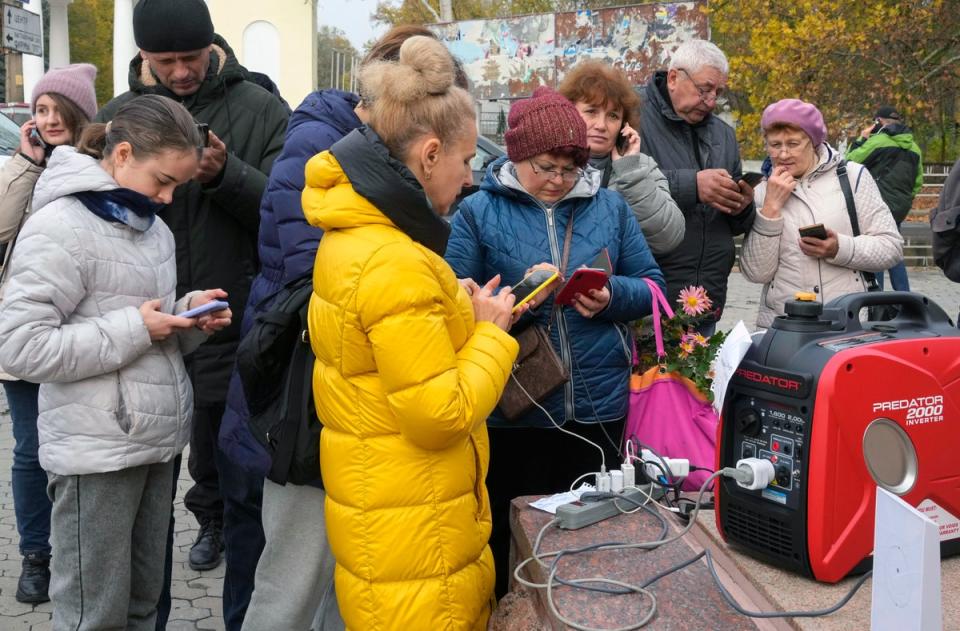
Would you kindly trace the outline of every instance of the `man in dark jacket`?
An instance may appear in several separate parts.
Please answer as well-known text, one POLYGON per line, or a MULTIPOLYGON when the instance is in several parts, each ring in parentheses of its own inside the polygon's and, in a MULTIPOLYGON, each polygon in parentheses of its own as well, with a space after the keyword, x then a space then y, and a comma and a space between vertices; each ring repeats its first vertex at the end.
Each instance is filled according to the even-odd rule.
MULTIPOLYGON (((718 47, 704 40, 690 40, 681 45, 673 54, 668 71, 657 71, 642 91, 641 136, 645 153, 653 157, 668 180, 672 196, 684 214, 686 224, 684 240, 675 250, 656 257, 666 279, 668 299, 674 303, 683 287, 700 284, 706 289, 716 308, 714 319, 719 319, 725 302, 728 278, 735 260, 734 236, 746 233, 752 225, 754 216, 753 191, 741 178, 742 170, 738 147, 733 129, 712 114, 725 89, 728 71, 728 62, 718 47)), ((702 333, 713 333, 715 321, 705 324, 702 333)))
MULTIPOLYGON (((875 113, 875 122, 861 133, 861 137, 854 141, 846 155, 846 159, 864 165, 874 178, 884 201, 891 210, 898 229, 910 211, 914 198, 923 186, 923 171, 921 151, 914 139, 910 128, 904 125, 900 113, 893 107, 883 106, 875 113)), ((896 291, 910 291, 905 263, 902 261, 889 270, 892 288, 896 291)), ((875 275, 882 289, 883 286, 883 272, 875 275)))
POLYGON ((931 212, 930 221, 932 232, 932 246, 935 263, 943 270, 948 278, 955 282, 960 282, 960 159, 953 166, 943 188, 938 204, 931 212))
MULTIPOLYGON (((129 91, 110 101, 97 115, 99 121, 109 121, 120 105, 141 94, 159 94, 181 101, 199 123, 209 124, 209 142, 193 181, 176 189, 173 202, 158 214, 174 233, 177 247, 178 295, 199 287, 218 287, 226 290, 233 311, 242 314, 257 266, 257 240, 260 202, 274 158, 281 152, 288 114, 281 101, 251 81, 225 41, 216 35, 204 0, 141 0, 134 10, 134 35, 141 53, 130 62, 129 91)), ((185 502, 202 526, 190 555, 190 566, 195 569, 211 569, 219 565, 221 553, 222 506, 218 465, 217 435, 239 336, 239 318, 186 360, 194 389, 195 414, 188 469, 196 484, 187 494, 185 502)))

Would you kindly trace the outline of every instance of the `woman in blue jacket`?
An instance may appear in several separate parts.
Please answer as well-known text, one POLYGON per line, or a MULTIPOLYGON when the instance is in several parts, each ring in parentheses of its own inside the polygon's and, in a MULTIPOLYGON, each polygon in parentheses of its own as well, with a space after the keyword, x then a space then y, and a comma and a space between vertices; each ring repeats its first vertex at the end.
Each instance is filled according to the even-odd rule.
POLYGON ((644 277, 664 287, 664 280, 629 206, 620 194, 601 188, 602 171, 585 167, 589 154, 585 124, 573 104, 552 90, 541 87, 531 97, 512 106, 505 138, 508 155, 490 165, 480 191, 463 201, 454 220, 445 258, 459 277, 482 283, 500 273, 504 283, 513 286, 534 267, 556 269, 560 264, 567 225, 574 221, 566 276, 579 267, 590 265, 606 249, 614 271, 605 287, 577 297, 573 305, 554 310, 550 298, 527 315, 513 329, 535 324, 549 327, 553 344, 569 371, 568 385, 539 402, 548 414, 536 408, 519 420, 507 421, 496 412, 488 421, 492 457, 487 481, 493 516, 493 531, 490 543, 496 560, 498 597, 504 594, 508 583, 509 529, 509 502, 516 496, 562 491, 582 473, 600 470, 599 445, 609 469, 622 459, 620 445, 627 408, 632 345, 629 323, 651 312, 651 296, 644 277), (594 442, 594 446, 568 432, 594 442))

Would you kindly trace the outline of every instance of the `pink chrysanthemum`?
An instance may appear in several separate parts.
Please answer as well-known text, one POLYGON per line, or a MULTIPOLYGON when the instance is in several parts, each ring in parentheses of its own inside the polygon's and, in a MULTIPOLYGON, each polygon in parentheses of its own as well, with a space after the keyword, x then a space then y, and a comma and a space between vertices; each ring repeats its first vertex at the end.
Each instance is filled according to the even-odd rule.
POLYGON ((690 316, 698 316, 709 310, 712 306, 712 302, 708 297, 705 290, 702 286, 691 286, 684 289, 680 292, 678 301, 686 314, 690 316))
POLYGON ((696 344, 702 347, 706 347, 708 345, 708 341, 706 337, 699 333, 693 334, 693 338, 696 344))
POLYGON ((692 341, 686 341, 680 343, 681 353, 684 358, 694 352, 695 348, 695 343, 692 341))

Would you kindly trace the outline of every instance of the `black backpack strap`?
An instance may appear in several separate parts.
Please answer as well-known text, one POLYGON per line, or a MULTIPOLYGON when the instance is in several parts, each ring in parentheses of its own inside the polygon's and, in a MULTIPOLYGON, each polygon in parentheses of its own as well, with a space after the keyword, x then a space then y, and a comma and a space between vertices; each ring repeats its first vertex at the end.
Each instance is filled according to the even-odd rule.
MULTIPOLYGON (((848 174, 845 160, 840 160, 836 170, 842 192, 844 197, 854 238, 861 234, 857 213, 855 201, 848 174)), ((877 291, 880 289, 874 273, 870 272, 860 271, 867 286, 867 291, 877 291)))

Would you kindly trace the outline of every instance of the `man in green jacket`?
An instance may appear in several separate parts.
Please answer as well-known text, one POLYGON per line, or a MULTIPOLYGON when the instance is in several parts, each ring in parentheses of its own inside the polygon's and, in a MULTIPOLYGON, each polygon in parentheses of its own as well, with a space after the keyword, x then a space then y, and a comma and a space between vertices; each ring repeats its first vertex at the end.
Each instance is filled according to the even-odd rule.
MULTIPOLYGON (((234 314, 242 314, 258 266, 257 247, 260 202, 273 161, 282 149, 289 111, 279 98, 252 82, 250 73, 240 64, 226 41, 216 34, 204 0, 141 0, 134 10, 133 29, 140 52, 130 63, 129 91, 111 100, 98 114, 97 121, 108 121, 122 104, 142 94, 159 94, 180 101, 199 123, 209 125, 208 141, 194 180, 176 189, 173 202, 158 213, 176 236, 178 295, 199 287, 224 288, 234 314)), ((200 531, 188 558, 193 570, 213 569, 220 563, 223 546, 224 500, 236 492, 231 488, 253 489, 238 479, 243 472, 223 472, 229 465, 218 454, 217 438, 240 332, 241 316, 230 327, 218 333, 186 360, 194 391, 195 409, 188 467, 195 484, 186 494, 185 503, 200 523, 200 531)), ((262 531, 246 536, 252 549, 234 554, 225 578, 225 593, 238 591, 232 584, 232 570, 251 577, 260 551, 255 537, 263 538, 262 531), (249 572, 242 566, 253 563, 249 572)), ((224 598, 224 617, 234 614, 242 621, 253 580, 244 580, 235 604, 224 598)), ((160 618, 170 609, 161 601, 160 618)))
MULTIPOLYGON (((846 155, 847 159, 864 165, 875 179, 883 199, 890 209, 899 228, 911 209, 914 198, 923 185, 923 172, 921 152, 913 137, 910 128, 904 125, 900 114, 894 107, 884 106, 878 109, 873 126, 863 130, 860 138, 853 142, 846 155)), ((889 270, 892 288, 896 291, 910 291, 905 263, 901 262, 889 270)), ((876 275, 882 289, 883 283, 883 272, 876 275)))

